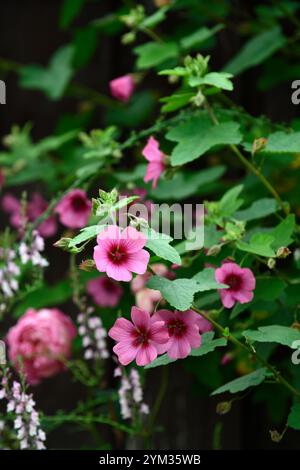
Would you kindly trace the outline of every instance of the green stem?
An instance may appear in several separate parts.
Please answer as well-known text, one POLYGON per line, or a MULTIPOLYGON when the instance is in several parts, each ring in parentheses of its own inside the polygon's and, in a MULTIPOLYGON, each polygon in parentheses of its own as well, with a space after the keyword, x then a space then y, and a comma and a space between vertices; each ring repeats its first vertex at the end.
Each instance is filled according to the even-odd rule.
POLYGON ((257 360, 264 366, 273 373, 277 381, 287 388, 294 396, 300 397, 300 392, 296 389, 281 375, 279 371, 277 371, 275 367, 268 363, 266 360, 250 347, 247 344, 243 343, 230 333, 228 334, 223 326, 213 319, 210 316, 207 312, 200 310, 193 304, 192 309, 208 320, 221 334, 234 344, 244 350, 252 356, 256 357, 257 360))
POLYGON ((104 416, 81 416, 75 415, 69 414, 71 415, 53 416, 43 416, 41 420, 45 422, 50 424, 59 425, 65 423, 75 423, 79 424, 88 425, 92 423, 105 424, 123 431, 129 434, 135 435, 136 431, 134 429, 127 426, 104 416))
MULTIPOLYGON (((289 210, 287 208, 284 204, 275 188, 271 184, 260 171, 257 167, 252 164, 241 152, 236 145, 233 144, 229 146, 233 152, 238 158, 244 166, 258 178, 265 187, 273 196, 277 201, 284 213, 287 215, 289 214, 289 210)), ((206 109, 213 124, 218 125, 219 122, 212 108, 206 99, 204 103, 205 109, 206 109)))

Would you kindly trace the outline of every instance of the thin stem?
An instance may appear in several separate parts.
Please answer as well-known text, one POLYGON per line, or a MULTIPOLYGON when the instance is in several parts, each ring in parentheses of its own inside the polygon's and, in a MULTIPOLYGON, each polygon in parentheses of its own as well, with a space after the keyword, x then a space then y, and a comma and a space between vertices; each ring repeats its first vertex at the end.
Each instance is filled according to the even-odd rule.
POLYGON ((211 316, 204 311, 200 310, 193 304, 192 309, 208 320, 221 334, 234 344, 239 347, 248 352, 252 356, 256 357, 258 361, 274 374, 275 378, 279 382, 289 390, 294 396, 300 397, 300 392, 296 389, 281 375, 279 371, 277 371, 275 367, 268 363, 266 360, 250 347, 247 344, 243 343, 230 333, 226 332, 225 328, 216 321, 210 317, 211 316))
POLYGON ((145 434, 145 447, 148 448, 150 438, 153 433, 157 416, 161 407, 161 405, 166 393, 168 385, 168 368, 163 366, 162 371, 162 380, 159 391, 152 409, 151 414, 149 420, 149 425, 148 429, 145 434))
POLYGON ((141 28, 141 32, 142 31, 150 37, 150 38, 159 43, 164 43, 163 39, 154 31, 149 28, 145 27, 141 28))
MULTIPOLYGON (((241 152, 236 145, 233 144, 229 146, 233 152, 247 169, 258 177, 258 178, 265 187, 274 197, 277 201, 283 211, 287 215, 289 214, 289 210, 287 208, 284 204, 277 191, 276 190, 260 171, 257 167, 252 164, 241 152)), ((218 125, 219 122, 212 108, 206 98, 204 103, 205 109, 206 109, 213 124, 218 125)))
POLYGON ((43 416, 41 420, 51 424, 58 425, 63 423, 67 423, 67 422, 80 424, 85 425, 93 423, 105 424, 123 431, 129 434, 135 434, 136 432, 134 429, 116 421, 111 420, 111 419, 104 416, 81 416, 70 414, 71 415, 53 416, 43 416))

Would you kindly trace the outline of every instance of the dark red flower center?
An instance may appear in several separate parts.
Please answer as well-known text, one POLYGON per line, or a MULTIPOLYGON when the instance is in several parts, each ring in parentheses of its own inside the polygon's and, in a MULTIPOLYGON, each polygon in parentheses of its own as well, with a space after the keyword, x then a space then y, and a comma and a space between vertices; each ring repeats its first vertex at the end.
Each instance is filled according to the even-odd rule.
POLYGON ((127 253, 122 246, 120 246, 116 245, 111 248, 109 252, 109 257, 112 262, 116 264, 120 264, 126 260, 127 258, 127 253))
POLYGON ((182 337, 185 333, 187 329, 187 327, 185 323, 181 320, 179 319, 175 319, 168 322, 168 329, 170 336, 182 337))
POLYGON ((234 274, 229 274, 226 278, 224 282, 225 284, 229 285, 231 290, 238 291, 241 287, 242 281, 241 277, 234 274))
POLYGON ((74 211, 79 212, 86 210, 87 206, 86 200, 81 196, 79 195, 75 196, 73 196, 72 201, 72 207, 74 211))
POLYGON ((114 292, 114 290, 116 286, 116 284, 114 282, 107 278, 106 280, 106 277, 103 281, 103 288, 109 293, 114 292))
POLYGON ((140 346, 140 345, 144 346, 148 345, 150 338, 150 331, 142 327, 137 328, 137 326, 133 333, 134 339, 134 346, 140 346))

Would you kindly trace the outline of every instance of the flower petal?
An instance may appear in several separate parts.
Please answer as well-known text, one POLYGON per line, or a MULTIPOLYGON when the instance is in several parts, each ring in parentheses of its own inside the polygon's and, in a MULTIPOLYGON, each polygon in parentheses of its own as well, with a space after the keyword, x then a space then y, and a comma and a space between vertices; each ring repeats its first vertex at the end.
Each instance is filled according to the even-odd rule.
POLYGON ((137 365, 142 366, 146 365, 150 363, 157 358, 157 349, 151 344, 147 344, 149 345, 140 348, 137 353, 136 357, 136 361, 137 365))
POLYGON ((141 328, 147 330, 149 329, 150 325, 150 316, 149 312, 133 306, 131 310, 131 315, 132 321, 137 328, 141 328))
POLYGON ((110 261, 107 265, 106 270, 107 276, 112 278, 118 281, 122 281, 127 282, 131 281, 132 277, 132 273, 123 265, 118 265, 111 262, 110 261))
POLYGON ((147 237, 144 233, 140 232, 133 227, 128 226, 123 232, 121 236, 122 240, 122 244, 126 249, 127 253, 134 253, 140 251, 145 245, 147 241, 147 237))
POLYGON ((117 355, 119 360, 121 364, 125 366, 127 365, 135 359, 138 349, 133 346, 131 342, 125 341, 124 342, 120 342, 114 346, 113 350, 116 355, 117 355))
POLYGON ((149 252, 143 249, 135 253, 131 253, 129 254, 127 259, 126 260, 126 265, 127 269, 135 273, 139 274, 143 274, 146 272, 150 257, 150 256, 149 252))
POLYGON ((134 327, 132 323, 128 320, 122 317, 123 318, 118 318, 112 328, 109 330, 108 335, 113 339, 117 341, 122 341, 129 340, 134 330, 134 327))

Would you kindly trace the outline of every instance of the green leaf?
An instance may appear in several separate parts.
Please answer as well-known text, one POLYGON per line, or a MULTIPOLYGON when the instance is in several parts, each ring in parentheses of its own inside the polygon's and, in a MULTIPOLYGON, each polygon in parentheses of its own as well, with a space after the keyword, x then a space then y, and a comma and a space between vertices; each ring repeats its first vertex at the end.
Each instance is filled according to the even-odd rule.
POLYGON ((173 42, 163 43, 150 42, 134 48, 134 52, 138 55, 137 64, 137 69, 145 69, 157 66, 169 59, 173 59, 177 57, 179 52, 177 44, 173 42))
POLYGON ((272 277, 266 277, 262 278, 257 278, 256 286, 255 291, 255 299, 262 299, 266 301, 273 301, 279 298, 279 297, 286 286, 286 283, 280 279, 272 277))
POLYGON ((279 131, 268 136, 267 143, 263 150, 264 153, 300 153, 300 132, 289 133, 285 132, 279 131))
POLYGON ((293 341, 300 341, 300 332, 293 328, 285 326, 277 325, 270 325, 268 326, 263 326, 258 328, 258 330, 247 330, 243 332, 243 336, 250 342, 269 342, 281 344, 289 347, 295 349, 299 346, 293 346, 293 341))
POLYGON ((244 221, 249 221, 259 219, 265 217, 274 213, 278 210, 278 204, 276 200, 271 198, 264 198, 253 202, 251 206, 246 209, 239 211, 235 213, 234 218, 244 221))
POLYGON ((232 122, 228 122, 217 125, 212 124, 209 118, 204 115, 199 116, 194 116, 187 121, 175 127, 168 132, 166 136, 169 140, 174 141, 178 143, 173 150, 171 157, 171 163, 173 166, 180 165, 190 162, 198 158, 216 146, 221 145, 238 144, 241 140, 241 135, 239 131, 239 124, 232 122))
POLYGON ((172 112, 177 110, 181 108, 190 102, 190 100, 195 94, 194 92, 188 91, 177 91, 177 92, 169 96, 161 98, 160 101, 167 104, 162 106, 161 111, 164 112, 172 112))
POLYGON ((272 246, 275 250, 281 247, 285 247, 289 245, 293 242, 292 235, 295 229, 296 222, 294 214, 290 214, 287 218, 283 220, 280 224, 269 232, 268 232, 274 239, 272 246))
MULTIPOLYGON (((172 241, 172 238, 167 239, 161 234, 156 233, 156 236, 147 236, 147 240, 146 247, 153 251, 156 255, 165 260, 181 265, 181 259, 179 254, 175 248, 170 245, 170 241, 172 241)), ((154 232, 153 228, 150 233, 154 232)), ((149 235, 149 230, 148 233, 149 235)))
POLYGON ((76 31, 73 44, 75 49, 73 63, 75 68, 80 68, 86 65, 89 61, 93 55, 96 49, 98 37, 96 29, 89 26, 83 28, 78 28, 76 31))
POLYGON ((243 189, 243 185, 239 185, 232 188, 225 193, 219 202, 219 208, 220 214, 224 217, 228 217, 232 215, 243 203, 243 199, 239 199, 238 197, 242 191, 243 189))
POLYGON ((80 12, 85 2, 85 0, 64 0, 64 1, 62 5, 59 24, 62 29, 66 29, 74 19, 80 12))
POLYGON ((135 92, 128 103, 123 107, 119 107, 108 109, 106 113, 105 120, 107 124, 112 125, 123 126, 127 128, 133 128, 139 125, 145 121, 149 120, 149 116, 152 116, 155 107, 157 103, 157 101, 152 92, 146 91, 135 92))
POLYGON ((289 427, 298 430, 300 430, 300 404, 298 403, 297 403, 293 405, 289 414, 287 423, 289 427))
MULTIPOLYGON (((190 356, 200 357, 214 351, 218 347, 222 347, 226 346, 227 342, 225 338, 214 339, 214 332, 210 332, 202 334, 202 342, 199 348, 191 350, 190 356)), ((170 358, 167 354, 163 354, 163 355, 154 360, 152 363, 148 364, 145 368, 148 369, 160 366, 164 366, 169 364, 175 362, 175 360, 170 358)))
POLYGON ((72 63, 74 52, 74 47, 69 45, 61 48, 55 52, 49 63, 48 69, 37 65, 30 65, 21 68, 20 75, 20 83, 23 88, 36 89, 44 91, 50 99, 55 100, 59 99, 64 92, 73 72, 72 67, 72 63))
POLYGON ((57 306, 67 301, 72 295, 72 288, 68 279, 53 286, 45 285, 35 290, 30 292, 18 305, 14 310, 14 315, 17 317, 21 316, 28 308, 44 308, 53 306, 57 306))
POLYGON ((142 22, 140 25, 140 29, 147 28, 153 28, 160 23, 166 18, 166 14, 169 9, 169 6, 165 6, 160 8, 155 12, 151 15, 146 17, 142 22))
POLYGON ((250 387, 256 386, 262 383, 265 379, 269 373, 266 368, 260 368, 253 372, 241 377, 231 381, 215 390, 211 395, 216 395, 224 392, 237 393, 245 390, 250 387))
POLYGON ((262 33, 250 39, 231 61, 225 66, 224 71, 237 75, 246 70, 252 67, 260 64, 273 54, 284 45, 286 41, 284 36, 283 36, 279 27, 276 27, 268 31, 262 33))
POLYGON ((76 236, 70 241, 68 246, 71 248, 73 247, 77 247, 78 245, 96 237, 98 234, 102 232, 105 227, 105 225, 95 225, 87 227, 86 227, 80 230, 80 233, 76 236))
POLYGON ((128 172, 121 172, 123 171, 118 172, 114 175, 117 180, 123 183, 133 182, 137 180, 141 179, 145 176, 147 165, 145 164, 138 164, 132 171, 128 172))
POLYGON ((202 43, 204 42, 213 36, 222 29, 223 29, 225 25, 219 24, 214 27, 210 29, 206 27, 202 27, 199 29, 181 39, 181 40, 180 44, 182 49, 186 51, 196 48, 202 43))
POLYGON ((147 281, 147 285, 150 289, 159 290, 163 297, 171 306, 180 311, 184 311, 189 309, 192 305, 195 293, 199 291, 200 289, 198 282, 188 279, 178 279, 171 281, 165 278, 158 276, 152 276, 148 282, 147 281))
POLYGON ((205 268, 205 269, 198 273, 194 275, 192 279, 196 281, 199 285, 199 293, 201 290, 201 292, 210 290, 215 289, 225 289, 229 287, 227 285, 218 283, 215 279, 215 269, 213 268, 205 268))
POLYGON ((225 338, 213 339, 215 333, 211 332, 207 332, 209 333, 204 333, 202 336, 202 342, 199 348, 195 349, 192 349, 190 356, 194 356, 199 357, 207 354, 214 351, 215 349, 219 347, 223 347, 227 345, 227 341, 225 338))
POLYGON ((207 268, 190 279, 177 279, 173 281, 167 279, 159 276, 155 276, 151 277, 147 284, 148 287, 160 291, 164 299, 173 307, 180 311, 184 311, 189 309, 193 302, 195 293, 202 292, 214 289, 227 288, 226 284, 218 284, 214 278, 214 268, 207 268))
POLYGON ((213 86, 217 88, 226 90, 231 91, 233 90, 233 85, 230 79, 234 76, 230 73, 222 72, 211 72, 202 77, 192 77, 187 81, 191 87, 197 87, 203 85, 208 85, 213 86))
POLYGON ((156 188, 149 191, 150 197, 160 200, 166 200, 173 199, 175 200, 188 198, 190 196, 197 193, 198 188, 202 188, 220 178, 225 173, 225 166, 218 166, 195 172, 176 172, 172 179, 166 180, 160 179, 156 188))
POLYGON ((276 253, 272 247, 274 241, 274 237, 266 233, 255 233, 251 238, 249 243, 241 241, 237 241, 236 245, 239 250, 255 254, 266 257, 275 257, 276 253))
POLYGON ((149 364, 145 366, 145 369, 149 369, 154 368, 159 366, 163 366, 167 365, 176 361, 175 359, 171 359, 167 354, 164 354, 160 356, 159 357, 149 364))

